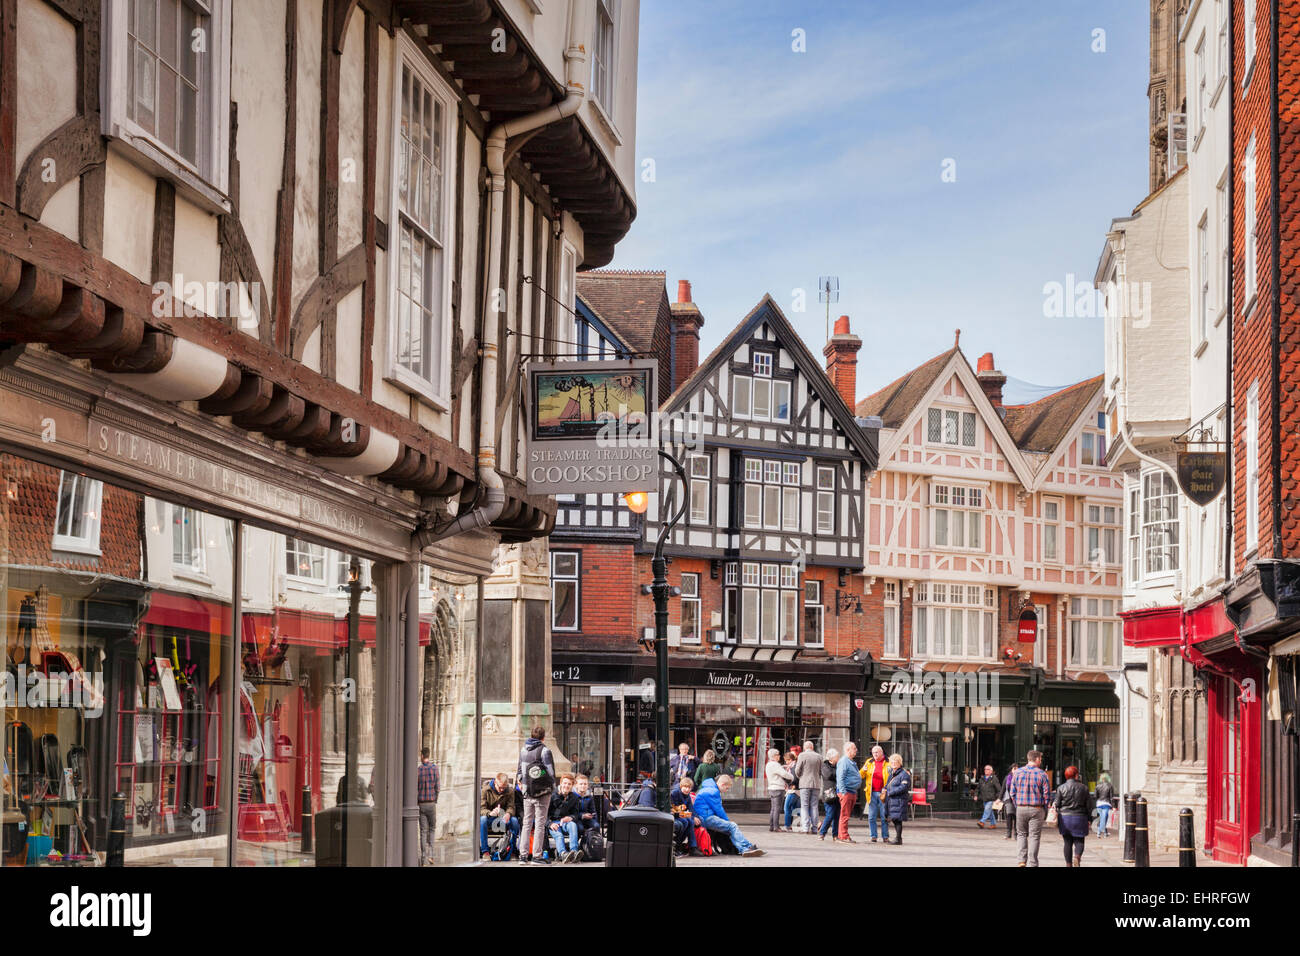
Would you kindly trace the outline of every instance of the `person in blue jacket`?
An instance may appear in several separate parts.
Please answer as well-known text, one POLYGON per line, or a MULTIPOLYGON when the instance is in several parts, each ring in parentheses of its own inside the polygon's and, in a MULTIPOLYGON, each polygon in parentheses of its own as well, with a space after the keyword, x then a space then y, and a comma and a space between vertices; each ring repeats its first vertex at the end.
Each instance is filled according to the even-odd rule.
POLYGON ((694 814, 708 831, 726 833, 742 857, 762 856, 764 852, 745 837, 737 824, 729 819, 723 806, 723 799, 729 791, 732 784, 732 778, 726 774, 705 780, 696 796, 694 804, 694 814))
POLYGON ((890 758, 890 775, 886 787, 885 806, 886 816, 894 825, 893 845, 902 845, 901 835, 904 821, 907 817, 911 802, 912 781, 909 772, 904 768, 902 755, 895 753, 890 758))

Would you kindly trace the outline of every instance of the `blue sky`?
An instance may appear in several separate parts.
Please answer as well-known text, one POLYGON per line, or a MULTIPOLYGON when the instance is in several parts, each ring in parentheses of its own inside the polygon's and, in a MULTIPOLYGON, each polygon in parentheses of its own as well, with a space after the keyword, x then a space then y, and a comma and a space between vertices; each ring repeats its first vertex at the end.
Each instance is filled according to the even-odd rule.
POLYGON ((637 182, 638 218, 616 251, 615 268, 667 269, 671 298, 679 278, 688 278, 704 315, 704 355, 769 291, 819 357, 825 339, 825 307, 816 301, 819 275, 839 275, 842 296, 831 315, 848 314, 864 343, 858 370, 859 398, 953 344, 953 329, 962 328, 962 347, 971 362, 988 350, 1011 379, 1007 401, 1038 397, 1025 383, 1056 387, 1101 373, 1103 360, 1102 319, 1044 318, 1044 283, 1091 280, 1111 218, 1128 214, 1147 192, 1148 4, 1131 0, 817 2, 784 0, 644 0, 640 28, 637 156, 654 159, 655 182, 637 182), (806 53, 791 50, 794 29, 806 31, 806 53), (793 310, 793 289, 807 290, 806 312, 793 310), (943 162, 955 160, 956 182, 941 181, 943 162), (1097 28, 1105 30, 1105 53, 1091 50, 1097 28))

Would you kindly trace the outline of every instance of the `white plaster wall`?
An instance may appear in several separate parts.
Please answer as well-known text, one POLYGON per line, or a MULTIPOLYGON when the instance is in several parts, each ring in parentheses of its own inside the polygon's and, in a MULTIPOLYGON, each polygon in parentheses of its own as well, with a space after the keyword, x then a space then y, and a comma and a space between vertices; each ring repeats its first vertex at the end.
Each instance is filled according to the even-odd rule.
POLYGON ((343 297, 337 308, 335 374, 336 382, 355 391, 360 391, 360 343, 362 320, 363 287, 359 286, 343 297))
POLYGON ((17 45, 16 147, 16 175, 34 147, 76 113, 76 55, 75 28, 56 9, 42 0, 17 0, 17 35, 22 39, 17 45))
POLYGON ((40 222, 75 241, 79 241, 79 219, 80 179, 74 179, 62 187, 50 198, 41 214, 40 222))
POLYGON ((209 289, 213 289, 220 278, 220 249, 217 237, 217 218, 187 200, 178 193, 175 202, 176 220, 173 258, 174 286, 184 300, 210 314, 220 307, 217 302, 209 302, 209 289), (195 282, 203 284, 200 291, 190 285, 195 282))
POLYGON ((344 44, 340 73, 340 131, 338 148, 340 173, 339 192, 339 229, 338 246, 339 256, 343 255, 362 241, 363 214, 364 152, 364 53, 365 49, 364 16, 353 15, 344 44))
POLYGON ((240 218, 272 306, 277 201, 284 157, 285 91, 285 47, 283 38, 286 0, 239 0, 232 28, 232 42, 237 54, 231 58, 231 96, 238 104, 238 130, 237 153, 240 163, 240 218))
POLYGON ((155 181, 151 175, 123 158, 110 147, 106 163, 104 256, 142 281, 151 282, 151 270, 155 181))
POLYGON ((295 305, 319 274, 318 246, 314 239, 318 229, 320 101, 320 58, 322 19, 320 4, 309 0, 295 0, 298 4, 297 21, 297 72, 298 78, 296 167, 297 171, 297 187, 295 199, 292 299, 295 305))

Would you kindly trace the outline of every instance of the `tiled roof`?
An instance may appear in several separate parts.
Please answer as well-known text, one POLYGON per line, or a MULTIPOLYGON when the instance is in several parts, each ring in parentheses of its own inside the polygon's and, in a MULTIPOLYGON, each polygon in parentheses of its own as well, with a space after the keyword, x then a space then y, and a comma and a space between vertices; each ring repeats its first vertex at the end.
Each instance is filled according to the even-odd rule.
POLYGON ((1016 406, 1006 406, 1005 426, 1019 448, 1034 452, 1051 452, 1058 446, 1078 418, 1091 403, 1095 401, 1104 376, 1100 375, 1059 390, 1033 403, 1016 406))
POLYGON ((577 274, 576 293, 608 327, 633 351, 660 360, 659 396, 660 402, 667 397, 671 372, 670 361, 671 312, 667 296, 665 271, 653 270, 593 270, 577 274))
POLYGON ((856 416, 879 416, 885 428, 898 428, 931 387, 951 358, 959 349, 954 347, 924 363, 888 385, 858 402, 856 408, 856 416))

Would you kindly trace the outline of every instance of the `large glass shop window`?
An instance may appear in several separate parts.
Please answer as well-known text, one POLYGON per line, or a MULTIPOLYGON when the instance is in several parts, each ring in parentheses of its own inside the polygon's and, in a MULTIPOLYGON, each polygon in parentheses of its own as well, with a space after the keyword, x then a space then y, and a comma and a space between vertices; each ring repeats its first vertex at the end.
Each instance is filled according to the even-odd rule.
POLYGON ((419 581, 420 632, 420 748, 429 748, 433 770, 425 769, 425 796, 433 794, 432 820, 423 821, 432 828, 432 850, 422 846, 423 857, 440 866, 471 862, 478 858, 480 781, 475 778, 475 672, 478 594, 476 578, 422 568, 419 581))
POLYGON ((243 530, 242 595, 239 681, 231 707, 235 709, 236 865, 366 866, 375 862, 375 834, 380 832, 375 774, 375 682, 376 602, 371 563, 307 540, 245 525, 243 530))
POLYGON ((77 473, 4 454, 0 456, 0 613, 6 652, 4 683, 3 855, 9 866, 224 865, 228 858, 227 769, 223 756, 223 681, 232 638, 233 525, 225 519, 129 491, 77 473))

